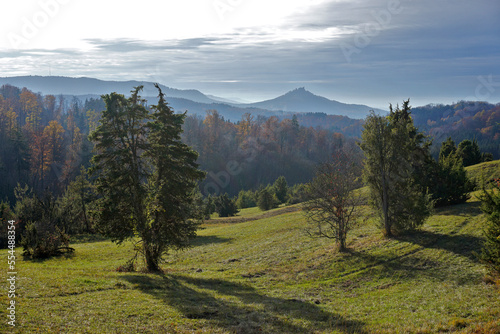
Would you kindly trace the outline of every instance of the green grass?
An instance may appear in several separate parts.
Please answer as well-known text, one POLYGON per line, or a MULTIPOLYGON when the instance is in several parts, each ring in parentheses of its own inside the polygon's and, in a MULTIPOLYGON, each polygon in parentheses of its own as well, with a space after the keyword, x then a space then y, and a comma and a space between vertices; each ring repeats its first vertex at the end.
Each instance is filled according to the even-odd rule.
MULTIPOLYGON (((263 213, 250 209, 242 210, 239 217, 256 219, 236 223, 228 219, 217 219, 204 225, 192 248, 182 252, 175 252, 165 258, 164 274, 120 273, 114 270, 133 255, 131 245, 118 246, 108 241, 98 241, 74 244, 75 254, 41 261, 18 260, 17 303, 17 324, 14 333, 302 333, 435 333, 439 332, 500 333, 500 294, 495 286, 484 281, 486 271, 473 254, 481 248, 481 227, 485 219, 476 200, 472 199, 469 203, 438 209, 419 233, 392 239, 384 238, 373 219, 373 213, 366 207, 362 208, 364 218, 349 237, 350 252, 340 254, 329 240, 308 238, 304 232, 305 223, 302 211, 287 212, 284 207, 274 211, 276 215, 263 217, 263 213)), ((9 332, 5 312, 6 307, 1 306, 0 332, 9 332)), ((0 274, 2 291, 6 291, 5 269, 0 274)), ((7 305, 7 293, 1 293, 0 304, 7 305)), ((1 258, 6 259, 6 252, 2 249, 1 258)))
POLYGON ((475 179, 480 185, 483 178, 487 182, 494 179, 500 179, 500 160, 496 160, 494 161, 486 162, 467 167, 465 168, 469 177, 475 179))

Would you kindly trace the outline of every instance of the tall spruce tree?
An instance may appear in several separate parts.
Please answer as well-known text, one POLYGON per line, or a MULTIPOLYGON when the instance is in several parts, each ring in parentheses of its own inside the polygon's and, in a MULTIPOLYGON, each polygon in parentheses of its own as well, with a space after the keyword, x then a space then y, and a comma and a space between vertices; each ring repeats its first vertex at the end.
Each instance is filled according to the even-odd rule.
POLYGON ((468 177, 461 158, 451 138, 448 138, 448 140, 442 143, 440 151, 439 160, 435 165, 434 173, 431 173, 431 182, 429 188, 435 201, 436 206, 442 206, 463 203, 467 201, 470 197, 470 192, 474 190, 475 184, 468 177))
POLYGON ((447 158, 452 155, 456 155, 457 148, 454 141, 453 141, 451 137, 448 137, 447 140, 442 143, 441 146, 439 154, 439 160, 441 160, 447 158))
POLYGON ((284 203, 287 201, 288 197, 288 185, 285 176, 281 176, 276 179, 276 180, 273 185, 273 186, 276 196, 280 203, 284 203))
POLYGON ((464 167, 465 167, 480 163, 482 160, 481 152, 477 143, 476 139, 470 140, 466 139, 459 143, 456 154, 462 159, 464 167))
POLYGON ((430 215, 431 205, 430 198, 416 180, 417 170, 424 166, 426 157, 428 155, 429 145, 425 138, 414 126, 409 105, 409 100, 403 102, 402 108, 390 106, 390 113, 387 117, 379 116, 373 113, 367 117, 362 135, 362 141, 359 145, 365 154, 364 180, 370 189, 371 204, 379 212, 384 231, 387 236, 392 236, 394 232, 399 232, 416 228, 422 225, 426 218, 430 215))
POLYGON ((142 85, 133 91, 131 97, 127 99, 122 95, 114 93, 103 96, 106 106, 99 125, 89 138, 95 142, 96 153, 92 160, 92 173, 96 175, 97 190, 101 196, 97 225, 101 231, 119 243, 138 236, 137 248, 144 257, 148 271, 158 271, 161 257, 173 248, 180 249, 188 246, 189 239, 194 237, 198 225, 192 218, 194 192, 197 182, 205 176, 196 163, 197 153, 181 142, 180 137, 185 114, 175 114, 164 100, 164 95, 159 88, 159 103, 151 107, 152 113, 145 107, 146 103, 139 95, 142 85))

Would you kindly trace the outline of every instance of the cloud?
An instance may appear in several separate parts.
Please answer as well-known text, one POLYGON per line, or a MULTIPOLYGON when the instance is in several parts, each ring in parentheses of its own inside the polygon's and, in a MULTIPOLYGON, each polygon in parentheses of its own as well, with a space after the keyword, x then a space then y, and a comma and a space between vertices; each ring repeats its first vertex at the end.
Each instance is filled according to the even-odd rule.
POLYGON ((210 45, 214 42, 218 41, 220 39, 212 38, 187 38, 189 39, 172 40, 152 42, 153 41, 143 41, 135 39, 113 39, 109 40, 101 39, 86 39, 85 41, 94 49, 103 52, 118 52, 122 53, 148 51, 182 50, 186 50, 197 49, 203 46, 210 45))
MULTIPOLYGON (((272 25, 241 27, 192 38, 145 40, 134 38, 85 38, 86 48, 45 50, 0 51, 0 75, 47 74, 50 66, 54 75, 89 76, 103 79, 124 80, 132 79, 158 81, 172 87, 200 89, 208 93, 253 99, 270 97, 296 87, 305 85, 316 93, 348 102, 382 101, 383 105, 375 103, 374 107, 384 107, 393 99, 412 97, 429 102, 448 102, 436 100, 446 97, 450 100, 472 95, 478 83, 478 76, 491 75, 500 82, 500 23, 500 4, 495 0, 466 1, 394 0, 366 0, 338 1, 320 1, 272 25), (345 46, 351 46, 355 52, 346 57, 345 46)), ((491 94, 491 100, 500 101, 500 88, 491 94)))

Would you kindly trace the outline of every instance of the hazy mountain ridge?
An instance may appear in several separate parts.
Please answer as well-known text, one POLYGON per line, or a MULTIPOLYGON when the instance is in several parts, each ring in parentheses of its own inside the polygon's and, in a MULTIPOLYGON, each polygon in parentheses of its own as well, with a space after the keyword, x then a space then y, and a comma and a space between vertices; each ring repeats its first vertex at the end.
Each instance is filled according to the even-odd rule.
POLYGON ((243 104, 239 106, 254 107, 277 111, 292 112, 303 112, 308 113, 317 112, 332 115, 340 115, 347 116, 351 118, 365 118, 371 110, 378 112, 385 113, 386 111, 364 105, 356 104, 347 104, 316 95, 308 91, 303 87, 291 91, 274 99, 248 104, 243 104))
MULTIPOLYGON (((126 95, 130 95, 130 91, 135 87, 142 85, 144 86, 142 96, 157 96, 158 92, 154 86, 154 82, 140 81, 107 81, 91 78, 83 77, 79 78, 61 77, 52 76, 48 77, 42 76, 20 76, 18 77, 0 77, 0 86, 4 84, 9 84, 20 88, 25 87, 36 93, 40 92, 45 95, 49 94, 56 95, 72 95, 76 96, 85 95, 99 95, 115 92, 126 95)), ((182 90, 168 87, 164 85, 160 84, 163 93, 168 97, 172 97, 188 99, 200 103, 218 103, 219 101, 210 98, 197 90, 182 90)))
MULTIPOLYGON (((234 102, 230 100, 213 96, 208 96, 197 90, 180 90, 159 84, 171 104, 177 110, 188 110, 197 114, 204 114, 206 110, 216 109, 227 119, 234 121, 240 120, 242 115, 247 112, 257 115, 281 115, 287 113, 303 113, 318 112, 330 115, 341 115, 353 118, 362 119, 372 110, 379 112, 387 112, 382 110, 363 105, 353 104, 347 104, 325 98, 314 94, 302 88, 295 89, 274 99, 253 103, 245 104, 234 102)), ((49 76, 21 76, 17 77, 6 77, 0 78, 0 86, 4 84, 10 84, 17 87, 25 87, 37 93, 57 95, 89 96, 94 95, 98 96, 112 92, 129 95, 133 87, 144 85, 142 96, 150 97, 157 97, 157 91, 152 82, 140 81, 106 81, 87 77, 77 78, 49 76)))

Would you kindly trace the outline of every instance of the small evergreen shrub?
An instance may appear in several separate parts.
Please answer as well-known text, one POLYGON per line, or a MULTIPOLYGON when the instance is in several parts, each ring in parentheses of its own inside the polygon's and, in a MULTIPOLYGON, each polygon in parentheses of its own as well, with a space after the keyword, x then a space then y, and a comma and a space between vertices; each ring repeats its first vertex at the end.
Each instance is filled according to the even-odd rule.
POLYGON ((257 206, 255 195, 251 190, 246 190, 248 191, 241 190, 238 195, 236 202, 237 207, 241 209, 253 207, 257 206))
POLYGON ((230 199, 226 193, 224 194, 219 196, 215 198, 214 202, 215 204, 215 210, 219 215, 221 217, 230 217, 236 215, 239 211, 234 200, 230 199))
POLYGON ((257 204, 259 208, 263 211, 266 211, 277 207, 279 202, 275 194, 272 190, 270 186, 267 187, 259 191, 258 199, 257 204))

